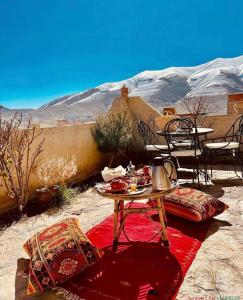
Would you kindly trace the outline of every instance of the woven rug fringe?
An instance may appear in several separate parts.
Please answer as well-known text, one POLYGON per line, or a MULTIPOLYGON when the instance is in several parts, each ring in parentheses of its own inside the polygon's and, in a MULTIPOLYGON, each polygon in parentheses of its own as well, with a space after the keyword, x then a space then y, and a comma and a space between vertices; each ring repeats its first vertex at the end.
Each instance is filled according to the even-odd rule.
POLYGON ((61 295, 66 300, 84 300, 84 299, 79 297, 78 295, 74 294, 71 292, 61 287, 56 287, 52 289, 57 295, 61 295))

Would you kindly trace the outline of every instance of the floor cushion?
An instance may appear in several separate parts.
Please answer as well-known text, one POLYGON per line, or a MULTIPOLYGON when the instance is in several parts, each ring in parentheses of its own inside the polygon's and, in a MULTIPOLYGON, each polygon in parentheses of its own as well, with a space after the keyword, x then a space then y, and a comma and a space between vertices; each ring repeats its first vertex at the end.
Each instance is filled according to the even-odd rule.
MULTIPOLYGON (((207 220, 213 217, 218 215, 227 209, 228 207, 227 205, 216 198, 210 195, 198 190, 190 188, 178 188, 171 193, 163 197, 165 210, 166 212, 192 221, 199 222, 207 220)), ((156 203, 151 199, 148 203, 151 205, 156 205, 156 203)))
POLYGON ((81 230, 78 223, 78 219, 74 218, 68 218, 47 228, 31 237, 24 245, 24 249, 30 258, 29 273, 29 278, 27 290, 28 295, 43 291, 67 280, 98 261, 103 254, 102 250, 96 248, 89 240, 81 230))

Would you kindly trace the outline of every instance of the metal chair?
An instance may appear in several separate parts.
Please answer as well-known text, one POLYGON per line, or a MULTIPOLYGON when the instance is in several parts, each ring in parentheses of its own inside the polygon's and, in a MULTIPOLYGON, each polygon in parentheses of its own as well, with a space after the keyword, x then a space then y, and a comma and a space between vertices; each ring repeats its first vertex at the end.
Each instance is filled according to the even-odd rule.
POLYGON ((145 150, 149 152, 153 152, 168 153, 168 146, 161 143, 154 132, 144 121, 140 120, 138 122, 138 129, 139 133, 143 139, 144 145, 145 150))
POLYGON ((207 171, 207 165, 210 164, 211 172, 211 176, 212 178, 213 163, 220 159, 221 159, 227 156, 227 158, 231 157, 233 160, 235 172, 238 177, 236 168, 237 166, 237 161, 240 165, 241 175, 243 178, 243 161, 241 157, 241 145, 243 142, 242 138, 243 134, 243 116, 240 116, 232 125, 224 137, 215 138, 211 139, 207 139, 201 142, 201 147, 204 159, 205 159, 205 167, 207 171))
MULTIPOLYGON (((196 176, 198 180, 198 184, 200 181, 199 177, 200 171, 199 167, 200 163, 199 157, 201 156, 201 151, 199 147, 199 141, 198 136, 196 132, 192 133, 194 128, 195 128, 193 123, 190 119, 176 118, 168 122, 165 127, 164 132, 167 143, 168 149, 169 155, 172 157, 176 157, 180 162, 182 159, 189 158, 193 168, 193 173, 196 172, 196 176), (172 145, 170 148, 168 145, 172 145)), ((206 182, 206 177, 205 180, 206 182)))

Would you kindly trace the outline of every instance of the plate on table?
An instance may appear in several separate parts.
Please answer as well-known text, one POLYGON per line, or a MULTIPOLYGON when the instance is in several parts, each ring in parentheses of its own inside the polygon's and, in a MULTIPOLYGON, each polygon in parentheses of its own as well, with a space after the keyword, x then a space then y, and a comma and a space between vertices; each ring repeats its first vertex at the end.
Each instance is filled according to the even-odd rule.
POLYGON ((147 187, 151 185, 153 183, 151 182, 141 185, 137 185, 138 188, 147 187))
POLYGON ((146 191, 146 188, 142 188, 144 189, 140 189, 136 191, 131 191, 131 189, 129 189, 127 190, 129 195, 135 195, 140 194, 146 191))
POLYGON ((118 194, 127 192, 127 189, 125 188, 117 189, 113 189, 109 186, 102 189, 107 193, 109 193, 118 194))

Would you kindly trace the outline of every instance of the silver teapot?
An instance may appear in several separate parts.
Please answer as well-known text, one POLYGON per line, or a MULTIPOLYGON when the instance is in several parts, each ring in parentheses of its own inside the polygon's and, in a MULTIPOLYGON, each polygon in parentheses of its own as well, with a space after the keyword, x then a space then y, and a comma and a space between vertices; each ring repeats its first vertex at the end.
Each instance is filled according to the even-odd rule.
POLYGON ((132 161, 130 161, 128 166, 126 168, 126 175, 130 176, 134 176, 135 172, 135 167, 132 163, 132 161))
POLYGON ((170 189, 171 187, 171 181, 173 180, 177 180, 177 173, 176 168, 173 162, 170 158, 159 157, 155 157, 153 160, 152 167, 152 174, 151 178, 153 189, 158 191, 163 190, 170 189))

